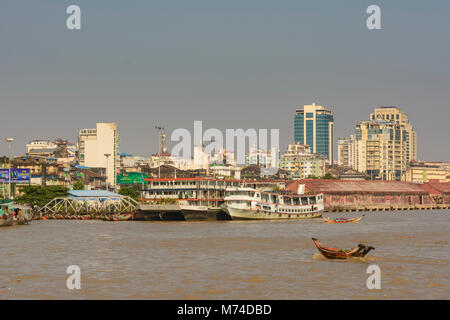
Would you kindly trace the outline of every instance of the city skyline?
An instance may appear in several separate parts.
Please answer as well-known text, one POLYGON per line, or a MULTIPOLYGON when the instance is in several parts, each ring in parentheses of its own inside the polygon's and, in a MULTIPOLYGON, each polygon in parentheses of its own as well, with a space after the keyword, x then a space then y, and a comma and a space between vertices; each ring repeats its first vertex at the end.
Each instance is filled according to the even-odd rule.
MULTIPOLYGON (((117 122, 119 129, 122 151, 146 157, 157 151, 157 133, 153 127, 158 124, 165 126, 170 143, 170 134, 176 127, 191 130, 194 120, 202 120, 207 128, 280 128, 281 149, 294 141, 292 116, 298 107, 315 102, 332 110, 335 118, 334 142, 353 133, 355 124, 366 119, 375 107, 394 104, 407 113, 418 134, 418 159, 430 161, 450 161, 450 149, 447 141, 450 131, 448 126, 450 93, 446 87, 450 81, 449 63, 450 46, 446 38, 449 28, 444 18, 450 11, 450 3, 437 1, 430 4, 417 1, 377 1, 382 11, 382 30, 370 31, 365 27, 367 0, 357 4, 322 2, 301 3, 283 0, 283 5, 262 1, 256 3, 192 1, 188 4, 181 2, 176 6, 162 2, 127 5, 118 1, 109 1, 107 7, 86 1, 76 1, 82 12, 82 30, 69 32, 65 26, 67 2, 43 6, 23 1, 5 1, 0 12, 0 33, 5 47, 1 53, 0 102, 2 111, 9 119, 2 124, 0 131, 2 137, 14 136, 13 151, 23 155, 26 143, 33 139, 62 137, 74 143, 79 129, 92 127, 96 122, 117 122)), ((7 143, 0 143, 0 154, 7 154, 7 143)))
MULTIPOLYGON (((34 142, 47 141, 53 144, 59 139, 65 140, 69 143, 73 143, 75 147, 78 145, 79 133, 84 130, 90 130, 92 129, 80 128, 77 132, 73 141, 71 139, 67 139, 67 137, 58 136, 52 137, 36 137, 27 141, 25 145, 24 150, 28 150, 28 144, 34 142)), ((339 151, 337 142, 342 139, 349 139, 346 137, 333 137, 332 145, 334 145, 333 152, 337 155, 333 157, 332 163, 338 162, 338 157, 339 151)), ((293 139, 288 141, 280 141, 280 145, 281 147, 279 151, 283 152, 287 150, 289 145, 297 142, 295 136, 295 131, 294 129, 293 139)), ((159 146, 157 144, 155 152, 151 152, 150 154, 137 153, 133 153, 132 156, 150 157, 158 153, 159 146)), ((306 105, 296 109, 295 122, 297 121, 298 110, 303 110, 304 107, 312 107, 310 106, 306 105)), ((355 124, 356 128, 361 122, 370 122, 372 118, 368 119, 362 120, 355 124)), ((22 156, 26 154, 26 152, 23 153, 20 151, 11 154, 17 156, 22 156)), ((169 137, 168 143, 171 148, 178 143, 176 141, 172 143, 169 137)), ((159 140, 159 134, 155 130, 153 139, 159 140)), ((374 109, 392 108, 396 108, 395 106, 389 107, 383 106, 374 109)), ((251 150, 252 146, 246 142, 247 151, 251 150)), ((120 125, 114 122, 109 124, 117 124, 117 131, 119 135, 120 133, 119 126, 120 125)), ((119 147, 118 153, 130 153, 121 151, 120 142, 119 147)), ((188 128, 184 128, 189 130, 192 135, 195 130, 188 128)), ((429 159, 419 159, 421 158, 413 160, 423 161, 427 161, 429 159)), ((100 123, 106 124, 104 122, 96 122, 97 126, 100 123)), ((204 145, 207 146, 210 141, 203 141, 207 144, 204 145)), ((354 130, 349 136, 354 136, 354 130)), ((164 127, 158 127, 161 128, 164 132, 164 127)), ((316 106, 314 102, 312 106, 316 106)), ((323 108, 323 106, 319 106, 317 107, 323 108)), ((308 143, 304 143, 302 144, 308 145, 308 143)), ((192 148, 194 148, 194 144, 192 144, 192 148)), ((168 151, 170 154, 170 147, 168 151)), ((16 139, 13 138, 15 143, 16 139)), ((248 128, 244 128, 245 131, 248 128)), ((372 116, 372 112, 370 115, 372 116)), ((268 149, 264 151, 268 151, 268 149)), ((169 135, 170 138, 170 132, 169 135)))

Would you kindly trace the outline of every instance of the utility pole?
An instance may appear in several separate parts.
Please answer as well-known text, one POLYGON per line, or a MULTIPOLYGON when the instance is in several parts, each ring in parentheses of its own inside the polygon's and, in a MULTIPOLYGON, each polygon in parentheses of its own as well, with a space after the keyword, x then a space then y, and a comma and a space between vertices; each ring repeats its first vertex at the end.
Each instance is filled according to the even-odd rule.
POLYGON ((109 163, 109 157, 112 155, 108 153, 105 153, 104 155, 106 158, 106 179, 107 191, 109 191, 109 183, 108 179, 109 163))
POLYGON ((14 140, 14 138, 6 138, 5 140, 8 144, 9 161, 8 170, 9 174, 8 178, 9 186, 9 199, 12 199, 11 192, 11 144, 14 140))
MULTIPOLYGON (((158 156, 161 156, 161 154, 166 152, 167 149, 166 146, 165 138, 166 140, 166 135, 164 132, 164 127, 156 124, 155 129, 159 131, 158 140, 158 156)), ((160 180, 161 176, 161 162, 159 162, 158 171, 158 177, 160 180)))

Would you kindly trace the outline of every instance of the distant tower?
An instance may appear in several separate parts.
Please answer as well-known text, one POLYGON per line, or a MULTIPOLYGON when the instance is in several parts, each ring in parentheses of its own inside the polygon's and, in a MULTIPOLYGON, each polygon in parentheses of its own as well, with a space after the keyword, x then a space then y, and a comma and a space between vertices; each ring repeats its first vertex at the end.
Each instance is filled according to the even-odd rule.
POLYGON ((159 154, 166 153, 167 149, 166 144, 166 135, 164 131, 164 127, 160 126, 155 126, 155 130, 156 128, 159 132, 159 147, 158 152, 159 154))

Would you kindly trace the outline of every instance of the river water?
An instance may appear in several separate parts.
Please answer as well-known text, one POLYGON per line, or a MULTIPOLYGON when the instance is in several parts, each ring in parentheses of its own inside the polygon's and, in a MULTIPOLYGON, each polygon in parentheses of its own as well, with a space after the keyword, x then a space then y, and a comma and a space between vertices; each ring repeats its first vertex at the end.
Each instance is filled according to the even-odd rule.
MULTIPOLYGON (((0 228, 0 298, 9 299, 289 299, 450 299, 450 231, 449 210, 446 211, 368 212, 359 223, 339 224, 321 223, 320 219, 289 221, 268 221, 144 222, 64 221, 60 220, 34 221, 29 225, 0 228), (328 246, 350 248, 361 242, 376 247, 365 259, 339 260, 328 260, 319 255, 310 238, 315 237, 328 246), (79 265, 81 272, 81 290, 69 290, 66 286, 66 270, 69 265, 79 265), (381 271, 381 289, 368 290, 366 283, 368 266, 377 264, 381 271)), ((325 216, 336 217, 340 216, 355 217, 363 213, 326 213, 325 216)))

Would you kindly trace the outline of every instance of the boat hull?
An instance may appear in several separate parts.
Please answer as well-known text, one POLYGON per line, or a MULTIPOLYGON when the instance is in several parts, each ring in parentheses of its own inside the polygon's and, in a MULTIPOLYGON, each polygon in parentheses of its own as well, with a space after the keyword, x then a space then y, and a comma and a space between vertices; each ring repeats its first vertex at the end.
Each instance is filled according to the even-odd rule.
POLYGON ((204 206, 198 206, 180 205, 180 210, 183 215, 185 220, 187 221, 202 220, 215 220, 215 215, 212 215, 208 214, 208 207, 204 206))
POLYGON ((365 257, 369 251, 374 250, 375 248, 367 246, 360 244, 356 247, 352 249, 348 250, 337 249, 324 246, 316 239, 312 238, 314 244, 321 254, 325 257, 329 259, 347 259, 353 257, 365 257))
POLYGON ((358 217, 358 218, 351 219, 337 220, 330 219, 326 218, 323 218, 324 222, 329 223, 355 223, 360 221, 362 217, 358 217))
POLYGON ((5 226, 12 226, 14 223, 14 217, 15 216, 11 215, 6 217, 1 217, 0 220, 0 227, 5 226))
POLYGON ((247 209, 239 208, 234 208, 226 205, 225 210, 233 220, 281 220, 306 219, 319 218, 323 215, 323 211, 316 211, 307 213, 295 214, 273 212, 258 210, 247 209))

